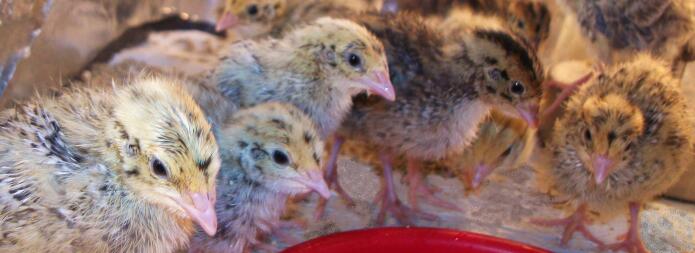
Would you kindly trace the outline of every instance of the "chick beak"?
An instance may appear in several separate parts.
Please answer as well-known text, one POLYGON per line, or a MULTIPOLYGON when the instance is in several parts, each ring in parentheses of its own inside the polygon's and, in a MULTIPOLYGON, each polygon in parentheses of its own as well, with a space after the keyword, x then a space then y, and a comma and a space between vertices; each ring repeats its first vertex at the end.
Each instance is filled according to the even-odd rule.
POLYGON ((604 155, 594 155, 592 160, 593 170, 594 168, 593 175, 594 173, 595 182, 599 185, 603 183, 613 169, 615 164, 613 160, 604 155))
POLYGON ((195 222, 199 224, 206 233, 210 236, 214 236, 216 232, 217 228, 217 219, 214 206, 215 198, 205 194, 194 192, 196 193, 188 193, 192 203, 188 203, 188 201, 184 201, 180 199, 174 199, 188 214, 195 222))
POLYGON ((478 188, 489 174, 492 172, 492 167, 488 166, 484 164, 479 164, 475 167, 474 174, 474 175, 470 184, 473 189, 478 189, 478 188))
POLYGON ((218 33, 229 28, 233 27, 238 24, 239 20, 237 16, 230 12, 225 12, 221 18, 217 21, 215 29, 218 33))
POLYGON ((524 119, 527 123, 529 127, 534 129, 538 127, 539 124, 538 119, 538 112, 539 108, 537 104, 529 103, 524 103, 517 105, 516 108, 518 112, 522 119, 524 119))
POLYGON ((366 86, 367 92, 376 94, 390 101, 394 101, 396 96, 395 91, 390 79, 388 71, 375 71, 367 76, 359 78, 358 82, 366 86))
POLYGON ((303 175, 295 178, 296 181, 304 185, 313 191, 316 191, 322 198, 327 199, 331 197, 331 193, 328 187, 320 170, 310 170, 303 175))

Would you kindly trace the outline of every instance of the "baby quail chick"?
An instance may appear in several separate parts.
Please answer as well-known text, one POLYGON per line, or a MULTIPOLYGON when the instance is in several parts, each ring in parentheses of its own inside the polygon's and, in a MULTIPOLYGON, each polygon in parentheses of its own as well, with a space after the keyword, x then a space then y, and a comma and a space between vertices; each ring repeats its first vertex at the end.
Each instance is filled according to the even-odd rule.
POLYGON ((201 233, 192 242, 192 252, 245 252, 250 246, 263 246, 258 235, 270 233, 278 225, 288 197, 313 190, 318 192, 324 197, 331 195, 323 178, 321 163, 323 144, 317 133, 312 120, 300 110, 288 104, 276 103, 267 103, 237 112, 227 122, 220 135, 221 156, 223 161, 218 187, 218 201, 216 207, 221 223, 215 237, 211 238, 201 233))
MULTIPOLYGON (((428 16, 434 16, 449 17, 459 15, 459 11, 464 10, 472 12, 478 15, 486 15, 499 17, 508 28, 522 36, 537 48, 549 37, 550 33, 551 14, 547 6, 543 1, 537 0, 384 0, 382 8, 383 12, 408 11, 413 11, 428 16)), ((460 21, 467 21, 463 17, 460 21)))
POLYGON ((2 112, 0 119, 0 184, 1 222, 0 252, 171 252, 186 246, 197 222, 208 235, 214 235, 217 226, 215 210, 215 179, 220 165, 215 138, 201 111, 195 103, 180 87, 169 80, 156 78, 136 78, 128 85, 105 89, 74 90, 57 97, 39 97, 19 107, 2 112))
POLYGON ((243 108, 269 101, 287 102, 296 106, 309 115, 317 126, 320 138, 325 138, 334 132, 350 109, 353 95, 364 92, 377 94, 391 101, 395 99, 395 93, 389 77, 389 71, 383 47, 380 41, 364 28, 350 21, 330 18, 321 18, 312 23, 293 30, 280 40, 270 38, 259 41, 245 41, 234 44, 227 57, 213 73, 212 80, 226 97, 243 108))
POLYGON ((663 192, 673 185, 684 171, 693 154, 692 121, 687 117, 686 104, 676 81, 664 64, 646 55, 639 55, 635 59, 611 68, 570 98, 564 115, 556 122, 554 136, 548 149, 553 151, 552 166, 549 171, 549 178, 560 192, 575 199, 581 204, 576 213, 564 220, 540 223, 547 225, 567 225, 561 242, 566 243, 577 230, 601 245, 586 229, 584 213, 587 207, 608 208, 629 204, 631 211, 630 227, 624 242, 606 247, 613 250, 624 249, 630 252, 646 252, 639 236, 639 215, 640 203, 646 201, 663 192))
POLYGON ((695 1, 689 0, 579 0, 562 0, 570 10, 576 13, 577 18, 585 33, 588 37, 601 60, 606 63, 614 63, 628 59, 636 52, 649 52, 671 62, 675 76, 681 78, 687 62, 695 60, 695 1))
POLYGON ((527 161, 533 151, 534 145, 534 130, 528 128, 523 121, 505 116, 493 110, 490 118, 483 122, 478 131, 478 135, 475 141, 470 144, 463 152, 457 152, 447 156, 441 163, 444 166, 457 172, 465 181, 465 186, 470 189, 475 190, 484 182, 485 178, 498 168, 514 168, 521 165, 527 161))
MULTIPOLYGON (((416 172, 418 161, 440 159, 453 150, 462 150, 473 140, 479 124, 488 114, 491 108, 495 108, 506 114, 524 118, 534 126, 543 75, 538 59, 528 44, 507 31, 487 28, 474 29, 470 32, 444 38, 454 32, 439 28, 439 24, 427 22, 415 14, 399 13, 394 16, 367 15, 359 17, 366 27, 383 40, 389 60, 392 80, 399 98, 394 102, 358 97, 352 111, 340 131, 340 135, 372 143, 381 149, 384 162, 385 177, 389 175, 391 155, 404 155, 408 158, 409 172, 416 172)), ((397 207, 402 207, 387 183, 384 208, 395 213, 402 223, 407 216, 397 207)), ((420 176, 414 173, 409 173, 409 177, 414 180, 420 176)), ((419 188, 416 183, 409 186, 419 188)), ((329 164, 336 158, 330 157, 329 164)))
POLYGON ((219 18, 216 24, 216 30, 219 31, 225 30, 236 26, 240 24, 256 23, 261 24, 269 24, 275 20, 275 19, 284 15, 287 7, 287 0, 224 0, 224 6, 219 14, 219 18))

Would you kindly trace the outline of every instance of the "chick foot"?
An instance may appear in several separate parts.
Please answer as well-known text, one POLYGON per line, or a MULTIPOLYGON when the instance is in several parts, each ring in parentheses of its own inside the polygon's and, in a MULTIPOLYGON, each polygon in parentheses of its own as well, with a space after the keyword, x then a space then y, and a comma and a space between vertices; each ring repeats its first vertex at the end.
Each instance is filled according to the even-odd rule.
MULTIPOLYGON (((353 200, 341 186, 338 181, 337 161, 340 151, 341 147, 344 142, 344 137, 336 135, 332 146, 330 155, 325 170, 325 179, 329 187, 334 187, 340 198, 342 198, 348 206, 353 206, 355 205, 353 200)), ((320 198, 315 212, 314 217, 317 220, 321 219, 324 215, 328 199, 320 198)))
POLYGON ((577 209, 574 214, 566 218, 553 220, 535 219, 531 220, 531 222, 537 225, 549 227, 560 226, 564 226, 563 235, 561 241, 561 245, 565 246, 570 240, 575 232, 579 232, 587 239, 593 242, 601 247, 603 247, 605 244, 594 236, 588 229, 586 225, 589 223, 588 219, 586 216, 586 204, 581 204, 577 209))
POLYGON ((601 248, 602 250, 606 250, 617 251, 623 250, 630 253, 647 253, 649 252, 645 247, 640 237, 640 224, 639 219, 640 203, 630 203, 630 210, 631 216, 629 229, 627 233, 623 235, 624 239, 622 242, 611 244, 601 248))
POLYGON ((380 201, 382 205, 376 219, 377 224, 382 225, 385 223, 386 213, 391 213, 398 222, 403 225, 414 225, 412 218, 418 218, 428 220, 436 220, 437 216, 410 208, 401 202, 396 194, 393 179, 391 155, 383 154, 380 157, 384 171, 382 188, 377 196, 377 201, 380 201))
POLYGON ((565 100, 569 97, 582 85, 590 80, 593 76, 593 72, 591 72, 569 84, 565 84, 557 81, 549 81, 544 84, 545 88, 557 88, 563 91, 558 95, 550 106, 546 108, 541 117, 541 121, 549 115, 552 115, 562 104, 565 100))
POLYGON ((439 188, 428 184, 424 181, 424 175, 422 175, 419 161, 412 159, 408 159, 407 170, 407 178, 409 186, 409 200, 414 210, 420 210, 418 197, 421 196, 429 203, 434 206, 455 211, 462 211, 458 206, 435 195, 437 193, 442 191, 439 188))

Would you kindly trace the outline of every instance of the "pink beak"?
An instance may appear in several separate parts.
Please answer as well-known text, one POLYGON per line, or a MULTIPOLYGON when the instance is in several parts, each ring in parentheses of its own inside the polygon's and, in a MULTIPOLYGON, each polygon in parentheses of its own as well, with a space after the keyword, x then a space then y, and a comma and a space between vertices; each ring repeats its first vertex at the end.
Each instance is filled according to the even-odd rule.
POLYGON ((361 83, 367 87, 368 92, 376 94, 390 101, 394 101, 396 96, 395 91, 390 79, 388 71, 375 71, 365 77, 358 79, 358 82, 361 83))
POLYGON ((615 163, 605 155, 595 155, 592 162, 593 167, 594 171, 595 182, 599 185, 603 183, 613 169, 615 163))
POLYGON ((311 170, 302 176, 295 178, 296 181, 306 186, 310 189, 317 192, 322 198, 327 199, 331 197, 331 193, 320 170, 311 170))
POLYGON ((539 124, 538 117, 538 113, 539 107, 535 104, 525 103, 523 104, 517 105, 517 107, 516 108, 522 119, 524 119, 527 123, 529 127, 533 129, 537 128, 539 124))
POLYGON ((485 179, 492 171, 492 167, 488 166, 484 164, 480 164, 475 167, 475 169, 474 176, 471 183, 471 187, 474 189, 477 189, 485 179))
POLYGON ((233 27, 239 23, 239 18, 235 15, 230 12, 225 12, 221 18, 217 21, 215 29, 218 32, 228 29, 232 27, 233 27))
POLYGON ((217 228, 217 219, 215 211, 215 196, 209 196, 209 194, 193 193, 189 193, 189 196, 193 203, 191 204, 181 199, 174 198, 174 201, 182 207, 195 222, 199 224, 206 233, 210 236, 214 236, 216 232, 217 228))

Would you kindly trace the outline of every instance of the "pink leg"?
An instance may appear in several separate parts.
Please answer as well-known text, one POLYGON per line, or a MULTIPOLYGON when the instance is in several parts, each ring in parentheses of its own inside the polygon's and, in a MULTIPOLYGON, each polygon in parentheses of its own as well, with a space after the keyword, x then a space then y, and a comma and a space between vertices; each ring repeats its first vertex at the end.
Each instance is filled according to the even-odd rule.
POLYGON ((608 245, 601 249, 607 249, 613 251, 625 250, 626 252, 635 253, 646 253, 650 252, 644 246, 640 237, 640 224, 639 219, 640 203, 633 202, 629 204, 630 206, 630 211, 631 215, 630 222, 630 226, 628 232, 623 236, 625 237, 623 241, 615 244, 608 245))
POLYGON ((569 84, 565 84, 555 81, 549 81, 544 84, 546 89, 551 87, 561 89, 562 91, 555 99, 551 105, 546 109, 542 116, 544 118, 550 115, 560 107, 565 100, 569 97, 582 85, 591 79, 594 73, 590 73, 569 84))
POLYGON ((377 224, 384 224, 385 220, 385 216, 387 212, 391 213, 401 225, 412 225, 411 216, 415 216, 429 220, 434 220, 438 218, 433 215, 415 210, 412 209, 404 205, 398 198, 396 194, 393 180, 392 167, 392 159, 391 155, 385 152, 380 155, 384 173, 383 178, 384 181, 382 185, 382 189, 377 196, 377 200, 381 199, 382 205, 377 217, 377 224))
POLYGON ((458 206, 435 195, 436 193, 441 191, 441 190, 424 182, 424 177, 421 172, 420 167, 420 162, 413 159, 408 159, 407 170, 407 177, 409 185, 409 200, 414 210, 419 210, 418 200, 418 196, 423 196, 426 201, 435 206, 446 209, 457 211, 462 211, 458 206))
POLYGON ((538 225, 550 227, 557 226, 564 226, 563 237, 562 235, 561 245, 566 245, 570 240, 575 232, 579 232, 587 239, 595 243, 601 247, 605 244, 598 239, 587 229, 586 225, 588 222, 586 215, 586 204, 581 204, 577 209, 574 214, 568 217, 563 219, 551 220, 535 219, 530 222, 534 223, 538 225))
MULTIPOLYGON (((325 178, 329 187, 334 186, 337 192, 341 198, 345 201, 348 206, 353 206, 354 202, 350 196, 347 193, 340 185, 337 179, 338 175, 337 170, 337 162, 341 147, 344 142, 344 138, 340 136, 336 135, 332 146, 330 155, 325 170, 325 178)), ((327 204, 327 199, 320 198, 317 207, 314 218, 318 220, 318 219, 322 218, 325 213, 325 208, 327 204)))

